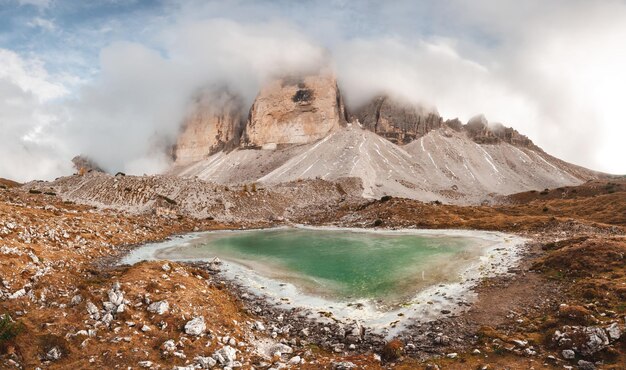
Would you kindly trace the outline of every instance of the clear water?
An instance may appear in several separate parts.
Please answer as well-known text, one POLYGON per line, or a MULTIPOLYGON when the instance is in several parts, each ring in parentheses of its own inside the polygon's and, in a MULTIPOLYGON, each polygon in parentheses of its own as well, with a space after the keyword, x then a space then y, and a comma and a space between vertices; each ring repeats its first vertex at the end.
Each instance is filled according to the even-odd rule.
POLYGON ((472 261, 477 261, 485 244, 484 240, 469 237, 421 235, 297 229, 281 229, 277 230, 213 233, 194 241, 189 245, 171 247, 157 251, 156 258, 175 260, 210 259, 216 256, 227 261, 232 261, 248 267, 265 276, 289 282, 310 293, 341 300, 350 300, 362 298, 379 300, 381 302, 414 295, 422 287, 458 280, 460 271, 472 261))

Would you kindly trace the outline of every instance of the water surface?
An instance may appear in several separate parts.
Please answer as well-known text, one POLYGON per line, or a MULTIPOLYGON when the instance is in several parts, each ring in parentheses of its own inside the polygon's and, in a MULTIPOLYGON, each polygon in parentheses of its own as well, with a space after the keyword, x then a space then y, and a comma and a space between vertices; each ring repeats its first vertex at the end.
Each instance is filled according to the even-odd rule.
POLYGON ((272 230, 237 232, 221 232, 211 233, 188 244, 161 249, 154 256, 159 259, 178 260, 189 260, 210 259, 216 257, 243 265, 262 275, 294 284, 306 292, 337 300, 372 299, 385 303, 396 303, 413 295, 425 286, 459 280, 462 268, 471 261, 477 261, 485 244, 484 240, 470 237, 399 234, 395 233, 373 233, 333 230, 276 229, 272 230))

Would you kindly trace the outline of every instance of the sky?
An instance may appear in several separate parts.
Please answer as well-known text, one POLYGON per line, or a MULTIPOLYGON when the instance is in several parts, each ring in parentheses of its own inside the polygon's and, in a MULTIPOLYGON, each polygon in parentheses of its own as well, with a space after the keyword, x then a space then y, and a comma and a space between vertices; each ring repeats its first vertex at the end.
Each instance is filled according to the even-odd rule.
POLYGON ((20 181, 49 179, 73 173, 71 158, 79 154, 87 155, 107 170, 138 174, 162 173, 170 163, 165 149, 173 144, 194 94, 205 88, 229 88, 250 105, 263 82, 281 74, 306 72, 325 64, 333 69, 348 105, 355 107, 380 94, 388 94, 414 103, 435 107, 443 117, 466 120, 483 113, 488 120, 516 128, 553 156, 593 169, 616 174, 626 174, 626 103, 626 0, 530 0, 526 1, 490 0, 289 1, 277 0, 238 1, 42 0, 0 0, 0 176, 20 181))

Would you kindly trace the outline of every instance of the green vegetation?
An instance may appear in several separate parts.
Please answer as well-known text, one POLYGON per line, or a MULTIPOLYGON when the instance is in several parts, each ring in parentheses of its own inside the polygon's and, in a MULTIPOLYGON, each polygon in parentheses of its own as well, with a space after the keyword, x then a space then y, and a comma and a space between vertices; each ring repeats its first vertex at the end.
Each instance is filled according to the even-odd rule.
POLYGON ((23 330, 23 326, 21 323, 13 321, 13 320, 9 314, 2 314, 0 317, 0 347, 6 343, 12 340, 23 330))

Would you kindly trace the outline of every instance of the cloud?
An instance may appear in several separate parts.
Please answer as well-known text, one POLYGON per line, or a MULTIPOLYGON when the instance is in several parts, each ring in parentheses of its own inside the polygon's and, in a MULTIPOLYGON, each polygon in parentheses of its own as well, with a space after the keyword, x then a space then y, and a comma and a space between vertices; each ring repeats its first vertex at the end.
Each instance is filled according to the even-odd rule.
POLYGON ((7 177, 20 181, 27 181, 36 178, 50 178, 71 172, 71 164, 62 159, 64 155, 63 141, 54 134, 60 121, 61 112, 48 104, 54 99, 62 97, 67 93, 63 86, 55 83, 36 60, 25 60, 9 50, 0 49, 0 127, 2 131, 2 145, 0 145, 0 177, 7 177))
POLYGON ((53 31, 56 29, 56 25, 50 20, 45 19, 40 17, 36 17, 27 23, 28 26, 33 27, 38 27, 43 29, 47 31, 53 31))
POLYGON ((18 0, 18 3, 23 6, 25 5, 29 5, 42 9, 49 8, 52 2, 52 0, 18 0))
POLYGON ((66 104, 70 117, 63 130, 63 137, 77 153, 89 156, 110 172, 121 171, 138 174, 160 172, 168 167, 167 148, 174 143, 192 96, 201 88, 226 88, 242 96, 249 105, 264 81, 276 75, 314 69, 326 61, 327 55, 323 49, 313 44, 303 35, 288 25, 274 22, 243 25, 225 19, 172 25, 159 36, 160 51, 138 43, 118 42, 103 49, 100 56, 100 73, 98 79, 80 89, 77 99, 66 104))
MULTIPOLYGON (((382 92, 435 107, 445 117, 466 120, 478 113, 518 129, 550 153, 568 161, 601 170, 626 173, 623 139, 626 126, 621 124, 626 110, 620 99, 626 95, 626 53, 621 45, 626 36, 626 3, 619 1, 478 1, 416 2, 399 0, 391 3, 334 1, 291 4, 280 2, 165 2, 163 9, 134 14, 121 23, 117 17, 98 19, 96 30, 90 30, 91 23, 64 29, 63 17, 54 16, 57 34, 72 45, 72 50, 46 49, 45 55, 53 56, 55 74, 47 72, 37 54, 0 51, 0 127, 8 133, 8 144, 0 149, 0 175, 21 179, 46 178, 69 173, 69 160, 75 154, 87 154, 108 170, 139 174, 159 172, 169 165, 165 149, 174 142, 191 98, 199 89, 228 87, 250 105, 260 86, 275 75, 310 71, 330 62, 335 68, 348 104, 355 106, 382 92), (62 65, 80 65, 85 75, 62 69, 62 65), (99 51, 95 60, 79 52, 81 48, 99 51), (4 160, 15 157, 20 152, 19 160, 4 160)), ((45 27, 43 18, 33 26, 45 27)))

